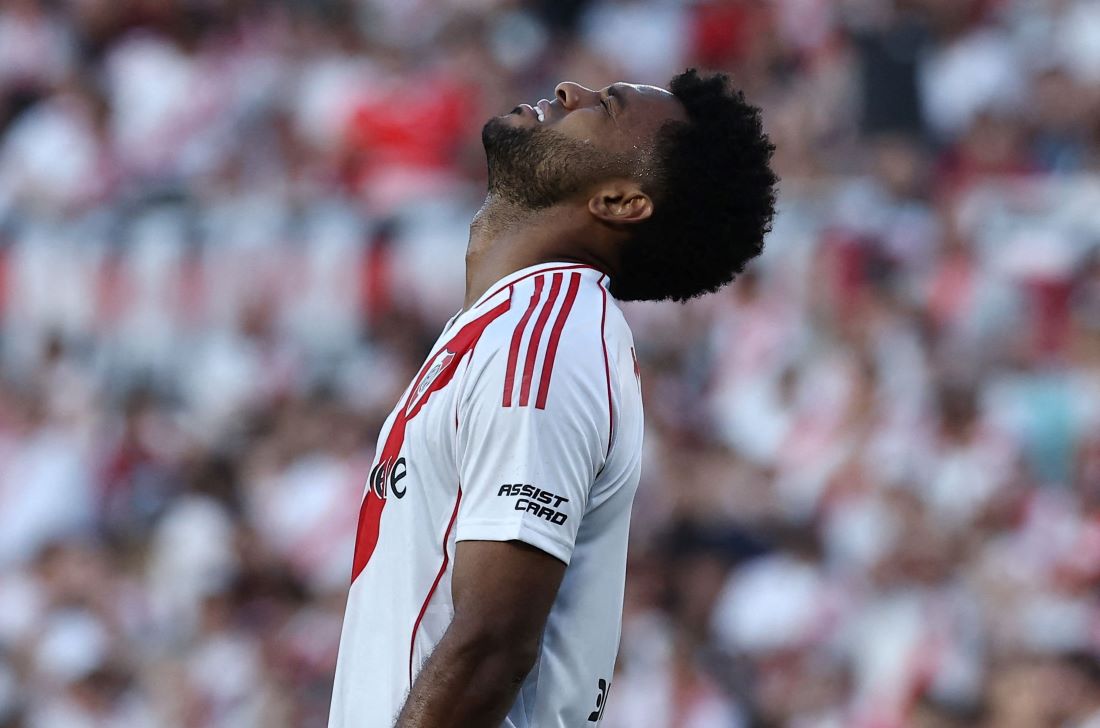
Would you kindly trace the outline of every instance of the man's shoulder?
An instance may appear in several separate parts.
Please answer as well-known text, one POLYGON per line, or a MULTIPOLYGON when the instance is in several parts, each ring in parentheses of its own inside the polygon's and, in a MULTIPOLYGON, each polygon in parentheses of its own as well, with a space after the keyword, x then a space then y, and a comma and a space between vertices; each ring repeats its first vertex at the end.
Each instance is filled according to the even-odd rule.
POLYGON ((479 341, 471 359, 471 366, 477 374, 499 380, 502 405, 545 407, 554 384, 558 388, 570 386, 571 381, 606 377, 606 351, 605 336, 619 330, 616 322, 621 316, 606 288, 604 275, 586 266, 564 266, 539 271, 512 282, 506 288, 510 303, 508 312, 491 323, 479 341))

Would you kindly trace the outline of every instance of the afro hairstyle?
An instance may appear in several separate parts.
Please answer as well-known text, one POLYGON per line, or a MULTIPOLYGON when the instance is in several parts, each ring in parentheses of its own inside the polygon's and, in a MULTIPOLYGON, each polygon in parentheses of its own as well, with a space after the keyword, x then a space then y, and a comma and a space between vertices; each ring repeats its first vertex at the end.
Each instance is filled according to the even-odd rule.
POLYGON ((763 130, 760 109, 746 101, 742 92, 733 88, 729 76, 721 73, 703 75, 691 68, 671 79, 669 90, 681 103, 689 120, 665 122, 658 132, 654 149, 654 173, 648 187, 655 204, 651 218, 639 224, 623 248, 619 268, 611 283, 611 293, 621 300, 687 300, 720 289, 744 269, 746 263, 761 253, 775 213, 777 178, 769 165, 775 148, 763 130))

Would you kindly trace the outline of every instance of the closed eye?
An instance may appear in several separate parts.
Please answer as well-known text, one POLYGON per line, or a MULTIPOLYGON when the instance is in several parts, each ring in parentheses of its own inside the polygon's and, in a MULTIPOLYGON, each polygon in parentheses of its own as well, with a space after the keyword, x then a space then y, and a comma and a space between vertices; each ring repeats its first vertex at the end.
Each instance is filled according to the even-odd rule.
POLYGON ((608 116, 611 118, 614 118, 611 107, 610 99, 604 97, 600 97, 600 102, 608 116))

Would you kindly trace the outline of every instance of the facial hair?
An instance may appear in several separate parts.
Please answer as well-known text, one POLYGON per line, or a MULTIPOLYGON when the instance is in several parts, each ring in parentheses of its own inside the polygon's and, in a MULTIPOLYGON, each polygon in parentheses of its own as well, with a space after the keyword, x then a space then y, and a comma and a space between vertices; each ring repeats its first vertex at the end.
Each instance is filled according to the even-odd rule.
POLYGON ((600 181, 615 176, 629 176, 631 166, 628 161, 614 154, 594 148, 593 144, 571 138, 555 130, 542 127, 518 127, 510 125, 502 118, 494 118, 485 124, 481 133, 488 164, 488 190, 490 194, 531 210, 547 208, 585 191, 600 181))

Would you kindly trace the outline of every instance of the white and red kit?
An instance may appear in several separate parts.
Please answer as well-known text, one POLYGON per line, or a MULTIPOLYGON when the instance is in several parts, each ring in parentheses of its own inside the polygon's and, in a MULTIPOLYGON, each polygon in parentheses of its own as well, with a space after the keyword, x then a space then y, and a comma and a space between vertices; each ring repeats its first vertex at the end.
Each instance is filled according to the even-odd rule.
POLYGON ((473 307, 452 319, 383 427, 360 512, 350 592, 345 614, 329 722, 330 728, 391 728, 416 677, 452 620, 451 573, 457 540, 524 541, 568 564, 541 640, 539 656, 502 725, 511 728, 572 728, 599 724, 612 676, 620 635, 630 509, 638 481, 643 427, 640 390, 631 333, 607 286, 607 276, 583 264, 548 263, 519 270, 493 285, 473 307))

